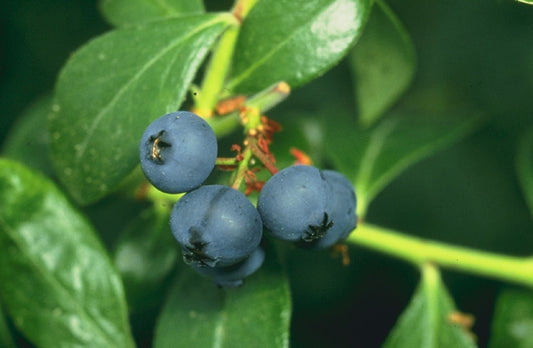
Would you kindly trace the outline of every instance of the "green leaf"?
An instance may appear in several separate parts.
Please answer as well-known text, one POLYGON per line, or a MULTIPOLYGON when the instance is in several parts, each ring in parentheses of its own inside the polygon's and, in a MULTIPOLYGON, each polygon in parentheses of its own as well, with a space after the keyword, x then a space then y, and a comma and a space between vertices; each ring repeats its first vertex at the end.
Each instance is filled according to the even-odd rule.
POLYGON ((533 347, 533 292, 525 290, 516 290, 506 290, 500 294, 497 300, 493 317, 491 335, 489 343, 490 348, 508 347, 519 348, 524 348, 533 347))
POLYGON ((0 251, 0 296, 16 327, 30 340, 39 347, 132 347, 133 343, 129 328, 125 298, 121 281, 108 256, 92 228, 80 213, 76 211, 62 194, 50 181, 18 163, 0 159, 0 251))
POLYGON ((178 255, 178 246, 170 231, 169 224, 169 210, 165 207, 157 209, 149 208, 144 211, 128 225, 119 238, 114 255, 114 260, 124 282, 130 309, 135 310, 143 309, 159 300, 153 296, 159 289, 162 282, 170 273, 174 269, 178 255))
POLYGON ((296 157, 290 152, 294 150, 300 151, 309 157, 314 165, 320 168, 324 166, 323 160, 324 136, 324 129, 319 119, 311 116, 307 113, 294 111, 283 112, 284 117, 281 132, 274 134, 273 142, 270 148, 276 159, 276 167, 280 170, 296 163, 296 157))
POLYGON ((384 343, 383 348, 403 348, 422 347, 427 348, 450 347, 458 348, 475 347, 473 340, 466 328, 451 320, 454 316, 464 316, 464 314, 457 312, 453 301, 442 282, 438 270, 432 266, 426 265, 423 271, 423 278, 409 305, 399 318, 395 326, 384 343))
POLYGON ((259 0, 252 9, 244 21, 235 51, 233 73, 228 88, 247 93, 257 92, 278 81, 285 81, 292 87, 300 86, 320 75, 337 63, 348 51, 360 34, 370 11, 372 0, 259 0))
POLYGON ((3 155, 23 163, 41 171, 49 175, 53 173, 49 151, 49 134, 47 130, 47 116, 49 115, 52 102, 51 96, 46 96, 38 99, 28 107, 18 119, 10 131, 4 143, 3 150, 3 155))
POLYGON ((358 215, 364 216, 369 204, 376 195, 397 176, 410 166, 424 158, 456 142, 477 127, 480 123, 480 117, 475 114, 454 114, 450 113, 450 117, 428 117, 416 113, 412 114, 395 114, 381 121, 374 127, 362 129, 357 126, 353 118, 347 117, 342 121, 326 122, 327 131, 325 146, 336 168, 349 177, 354 184, 358 198, 358 215))
POLYGON ((177 110, 199 65, 215 40, 234 18, 225 14, 193 16, 159 21, 132 28, 119 29, 95 39, 74 53, 60 74, 56 87, 56 99, 50 121, 52 152, 57 174, 74 199, 83 204, 93 202, 110 192, 138 163, 138 142, 144 130, 152 120, 168 112, 177 110))
POLYGON ((291 305, 288 281, 270 248, 267 252, 265 263, 258 272, 246 279, 242 287, 234 289, 219 289, 210 280, 203 278, 188 268, 179 275, 173 288, 170 292, 156 328, 155 348, 175 347, 288 347, 289 328, 291 309, 291 305))
POLYGON ((205 12, 202 0, 101 0, 99 3, 100 10, 108 22, 116 26, 132 26, 141 23, 176 16, 194 14, 199 14, 205 12))
POLYGON ((531 214, 533 217, 533 127, 530 127, 522 136, 519 143, 515 160, 515 164, 518 177, 520 183, 531 214))
POLYGON ((532 5, 533 5, 533 0, 516 0, 516 1, 527 4, 532 5))
POLYGON ((368 23, 360 39, 352 52, 349 60, 353 73, 356 87, 355 92, 357 103, 359 120, 363 126, 367 126, 373 123, 393 104, 409 85, 415 72, 415 54, 414 47, 408 34, 402 24, 384 1, 376 1, 376 5, 373 10, 368 23))
POLYGON ((14 342, 13 338, 7 325, 5 317, 3 312, 3 308, 1 306, 0 308, 0 347, 9 348, 15 348, 16 346, 14 342))

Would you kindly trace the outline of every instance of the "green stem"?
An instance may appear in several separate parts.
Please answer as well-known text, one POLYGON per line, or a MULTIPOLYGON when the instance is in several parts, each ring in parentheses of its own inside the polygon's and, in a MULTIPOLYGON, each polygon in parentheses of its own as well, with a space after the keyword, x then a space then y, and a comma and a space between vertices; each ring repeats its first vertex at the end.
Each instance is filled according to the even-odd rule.
POLYGON ((223 34, 214 52, 206 72, 200 91, 196 100, 194 111, 198 114, 204 117, 208 117, 212 115, 213 110, 218 100, 223 89, 226 77, 230 67, 235 46, 240 30, 240 25, 236 20, 236 23, 230 26, 223 34))
POLYGON ((237 0, 233 9, 233 14, 242 22, 243 19, 247 16, 249 12, 257 2, 257 0, 237 0))
POLYGON ((240 119, 237 111, 222 117, 215 117, 207 118, 206 120, 209 124, 218 138, 225 136, 231 133, 237 129, 240 125, 240 119))
POLYGON ((254 95, 247 100, 245 106, 252 108, 257 108, 263 113, 280 103, 287 98, 290 93, 290 87, 285 81, 281 81, 254 95))
POLYGON ((246 110, 241 120, 243 123, 244 129, 244 133, 248 135, 248 134, 250 130, 255 129, 261 124, 261 110, 257 108, 253 107, 250 107, 246 102, 246 110))
MULTIPOLYGON (((212 116, 215 107, 221 96, 231 64, 232 59, 238 37, 240 32, 241 24, 250 11, 257 2, 257 0, 237 0, 232 10, 232 14, 235 19, 235 23, 230 26, 224 33, 220 39, 210 61, 203 80, 201 88, 197 92, 198 96, 195 100, 195 104, 193 111, 199 115, 206 118, 212 116)), ((280 92, 279 93, 286 92, 283 88, 280 92)), ((285 83, 282 87, 289 87, 285 83)), ((285 94, 288 95, 288 90, 285 94)))
POLYGON ((482 251, 419 238, 402 234, 396 231, 369 224, 363 223, 349 236, 348 242, 365 247, 406 260, 420 266, 430 261, 442 267, 457 270, 501 280, 513 282, 533 287, 533 257, 517 257, 482 251))
MULTIPOLYGON (((290 92, 290 86, 284 82, 279 82, 256 94, 251 97, 245 102, 244 107, 251 109, 256 109, 260 111, 257 120, 253 121, 255 122, 254 126, 258 126, 260 119, 260 115, 286 99, 290 92)), ((234 131, 241 124, 241 120, 239 116, 240 111, 236 111, 221 117, 217 117, 207 118, 206 120, 210 125, 218 138, 224 136, 234 131)))
POLYGON ((221 166, 235 166, 240 162, 234 157, 228 157, 230 158, 224 157, 218 157, 216 160, 215 164, 221 166))
POLYGON ((150 201, 154 203, 157 209, 163 211, 167 210, 172 209, 173 205, 185 194, 173 194, 165 193, 159 190, 150 184, 146 184, 148 185, 147 189, 146 198, 150 201))
POLYGON ((239 190, 245 175, 248 168, 249 161, 251 160, 252 154, 252 153, 249 147, 248 147, 242 152, 243 157, 242 161, 240 161, 236 174, 235 178, 233 181, 232 187, 236 190, 239 190))

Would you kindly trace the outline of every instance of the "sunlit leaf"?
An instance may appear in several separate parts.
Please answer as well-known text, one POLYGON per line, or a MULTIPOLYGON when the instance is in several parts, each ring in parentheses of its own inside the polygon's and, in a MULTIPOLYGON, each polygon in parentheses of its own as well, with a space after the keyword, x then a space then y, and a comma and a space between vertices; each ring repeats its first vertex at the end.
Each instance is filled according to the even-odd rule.
POLYGON ((261 90, 278 81, 285 81, 293 87, 302 85, 325 72, 342 58, 360 35, 370 11, 371 0, 259 0, 251 10, 243 24, 235 52, 232 78, 229 83, 229 88, 241 92, 251 93, 261 90))
POLYGON ((215 40, 234 18, 228 15, 201 15, 158 21, 133 28, 119 29, 95 39, 74 53, 61 72, 56 87, 56 98, 50 122, 52 153, 57 175, 75 200, 84 204, 93 202, 112 190, 138 163, 138 142, 146 126, 154 119, 178 108, 199 65, 215 40))
POLYGON ((100 0, 99 5, 100 9, 105 18, 112 24, 116 26, 133 26, 141 23, 174 16, 204 13, 203 1, 199 0, 100 0))
POLYGON ((0 160, 0 251, 0 296, 15 326, 31 341, 40 347, 132 347, 133 343, 129 329, 124 292, 120 278, 111 261, 92 228, 81 214, 74 209, 63 195, 50 181, 18 163, 7 160, 0 160))

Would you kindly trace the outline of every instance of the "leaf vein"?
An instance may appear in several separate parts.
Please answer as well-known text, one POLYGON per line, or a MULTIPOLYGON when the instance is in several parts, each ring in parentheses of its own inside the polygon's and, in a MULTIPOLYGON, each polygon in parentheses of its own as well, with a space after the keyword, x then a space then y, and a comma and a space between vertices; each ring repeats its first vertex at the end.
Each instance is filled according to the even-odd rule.
MULTIPOLYGON (((79 317, 87 318, 86 323, 95 328, 95 331, 99 332, 103 335, 100 337, 106 337, 106 341, 109 343, 114 343, 113 337, 110 335, 98 325, 98 320, 89 312, 85 310, 80 304, 63 285, 63 284, 49 274, 48 270, 43 268, 38 261, 34 259, 33 255, 27 253, 23 247, 24 243, 18 240, 12 227, 6 222, 2 216, 0 216, 0 224, 7 233, 6 233, 17 247, 20 252, 21 252, 40 276, 56 291, 65 302, 70 302, 73 304, 73 308, 77 308, 79 317)), ((114 347, 114 345, 109 344, 108 347, 114 347)))
POLYGON ((202 25, 183 36, 170 43, 166 48, 162 50, 145 64, 142 67, 136 74, 121 87, 107 105, 104 106, 94 119, 82 143, 80 144, 79 151, 76 152, 75 159, 76 165, 82 159, 85 152, 94 132, 104 117, 112 107, 114 107, 123 94, 126 93, 130 86, 135 82, 154 64, 167 53, 178 45, 200 32, 214 23, 222 19, 218 17, 206 22, 202 25))
POLYGON ((378 126, 370 138, 369 143, 361 159, 356 185, 357 189, 369 191, 368 189, 369 181, 371 176, 377 159, 386 141, 387 136, 395 129, 398 123, 394 121, 389 120, 378 126))
MULTIPOLYGON (((269 59, 277 53, 289 42, 296 36, 298 35, 309 26, 310 21, 301 23, 303 24, 290 34, 291 35, 286 36, 286 39, 279 42, 279 44, 274 46, 267 54, 263 55, 262 59, 255 60, 255 63, 251 65, 238 76, 232 79, 228 87, 229 89, 233 89, 237 85, 253 73, 257 68, 265 63, 269 59)), ((327 6, 319 9, 310 19, 313 20, 319 17, 331 7, 336 4, 333 2, 327 6)))

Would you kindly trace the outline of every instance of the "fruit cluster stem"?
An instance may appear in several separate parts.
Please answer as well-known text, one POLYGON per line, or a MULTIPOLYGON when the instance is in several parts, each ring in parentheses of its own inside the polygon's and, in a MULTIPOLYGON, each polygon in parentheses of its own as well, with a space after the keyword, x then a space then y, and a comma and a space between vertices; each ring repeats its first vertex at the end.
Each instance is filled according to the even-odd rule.
POLYGON ((236 17, 242 21, 257 2, 257 0, 237 0, 232 11, 232 12, 235 16, 236 17))
POLYGON ((239 163, 235 176, 233 180, 232 188, 239 190, 240 187, 248 169, 248 166, 252 156, 252 152, 250 148, 251 147, 246 147, 243 152, 242 154, 243 158, 242 159, 239 163))
POLYGON ((235 18, 235 22, 223 33, 213 53, 196 99, 193 112, 205 118, 209 118, 213 115, 213 111, 222 94, 231 65, 232 58, 240 31, 241 25, 243 21, 258 0, 237 0, 231 12, 232 16, 235 18))
POLYGON ((198 94, 193 111, 204 118, 212 116, 215 106, 219 99, 224 86, 225 80, 229 70, 235 46, 240 30, 240 22, 236 21, 236 23, 230 26, 223 34, 211 58, 200 90, 198 94))
POLYGON ((433 263, 442 267, 511 282, 533 287, 533 257, 522 257, 510 256, 447 244, 406 235, 393 230, 362 222, 352 233, 348 239, 349 243, 361 246, 387 254, 410 262, 420 266, 426 263, 433 263))
POLYGON ((291 90, 289 85, 285 81, 280 81, 270 86, 264 90, 256 94, 249 98, 246 102, 246 106, 250 108, 257 108, 263 113, 280 103, 289 96, 291 90))

